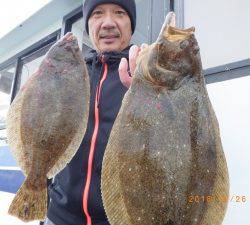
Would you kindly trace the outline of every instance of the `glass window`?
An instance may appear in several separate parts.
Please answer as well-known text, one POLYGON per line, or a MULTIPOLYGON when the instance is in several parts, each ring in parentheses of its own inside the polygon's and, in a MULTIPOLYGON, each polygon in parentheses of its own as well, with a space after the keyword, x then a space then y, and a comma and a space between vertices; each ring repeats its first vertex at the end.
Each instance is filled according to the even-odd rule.
POLYGON ((138 0, 136 1, 137 13, 137 20, 136 29, 132 38, 132 43, 140 45, 142 43, 149 43, 150 41, 150 35, 151 27, 150 29, 151 23, 151 0, 138 0))
POLYGON ((78 19, 76 22, 75 21, 72 25, 72 29, 71 32, 75 33, 74 34, 77 38, 79 43, 82 43, 83 39, 82 35, 83 31, 83 18, 78 19))
POLYGON ((84 26, 83 18, 82 17, 77 20, 77 21, 72 24, 72 27, 71 32, 76 36, 78 40, 78 44, 81 49, 83 52, 84 53, 88 52, 89 49, 92 48, 92 45, 90 41, 89 37, 85 31, 84 26))
POLYGON ((7 68, 0 71, 0 146, 5 145, 7 144, 6 133, 6 129, 5 131, 6 125, 6 117, 8 109, 10 104, 11 96, 11 89, 14 78, 15 69, 15 65, 12 65, 7 68))
POLYGON ((250 165, 249 161, 250 155, 250 122, 249 118, 250 112, 250 73, 249 76, 234 79, 221 82, 213 83, 207 85, 208 92, 220 126, 220 131, 223 147, 226 157, 229 171, 230 181, 230 199, 233 199, 229 202, 227 214, 223 223, 223 225, 227 225, 240 224, 244 225, 249 224, 249 219, 250 205, 249 201, 250 191, 250 177, 248 173, 250 170, 250 165), (242 196, 247 196, 246 202, 242 202, 242 196), (236 196, 241 196, 238 198, 239 202, 236 201, 236 196))
POLYGON ((87 34, 84 31, 84 25, 83 18, 81 18, 77 20, 77 21, 72 24, 72 28, 71 33, 72 31, 75 36, 76 36, 78 40, 79 46, 82 49, 81 43, 83 43, 91 47, 92 45, 87 34), (84 36, 83 34, 84 32, 84 36))
POLYGON ((23 61, 22 66, 21 74, 19 75, 21 75, 20 88, 24 85, 30 76, 34 73, 35 73, 38 68, 44 57, 44 55, 39 57, 35 59, 34 59, 31 61, 24 62, 27 60, 25 60, 23 61))
POLYGON ((30 76, 36 72, 39 67, 39 66, 44 58, 46 53, 52 45, 51 43, 50 45, 46 46, 43 48, 21 59, 20 65, 19 76, 17 87, 17 90, 19 90, 26 82, 30 76))

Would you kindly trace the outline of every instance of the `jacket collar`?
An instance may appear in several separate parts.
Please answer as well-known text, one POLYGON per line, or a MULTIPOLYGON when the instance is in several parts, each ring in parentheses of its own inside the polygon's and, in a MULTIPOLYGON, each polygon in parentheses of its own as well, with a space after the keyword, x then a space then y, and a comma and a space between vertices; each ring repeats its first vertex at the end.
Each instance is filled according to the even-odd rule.
POLYGON ((97 51, 92 49, 86 54, 85 59, 86 63, 91 63, 89 64, 98 63, 96 62, 102 63, 103 61, 107 62, 111 62, 120 61, 121 57, 122 59, 123 57, 128 59, 129 51, 129 50, 132 45, 129 45, 128 47, 123 50, 124 51, 118 52, 114 51, 108 52, 97 53, 97 51))

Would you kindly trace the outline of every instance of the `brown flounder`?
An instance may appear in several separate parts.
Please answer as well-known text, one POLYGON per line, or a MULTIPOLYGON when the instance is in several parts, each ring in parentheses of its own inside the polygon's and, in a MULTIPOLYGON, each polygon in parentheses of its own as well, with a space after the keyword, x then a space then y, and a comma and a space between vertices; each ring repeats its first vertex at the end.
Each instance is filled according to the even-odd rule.
POLYGON ((159 36, 158 41, 142 51, 139 57, 131 86, 123 100, 122 105, 112 130, 103 161, 101 185, 104 206, 109 222, 114 225, 220 225, 223 220, 227 206, 227 199, 229 192, 229 180, 226 162, 222 147, 217 119, 209 99, 204 80, 198 44, 194 35, 194 28, 180 29, 170 26, 165 23, 159 36))
POLYGON ((11 105, 7 117, 7 135, 11 150, 15 157, 19 165, 26 176, 26 180, 18 191, 9 209, 9 213, 19 218, 24 221, 39 220, 44 220, 47 210, 47 177, 50 178, 63 169, 72 158, 80 145, 86 129, 89 108, 89 79, 87 69, 76 39, 71 33, 68 33, 53 45, 49 50, 36 73, 32 75, 25 85, 18 93, 11 105))

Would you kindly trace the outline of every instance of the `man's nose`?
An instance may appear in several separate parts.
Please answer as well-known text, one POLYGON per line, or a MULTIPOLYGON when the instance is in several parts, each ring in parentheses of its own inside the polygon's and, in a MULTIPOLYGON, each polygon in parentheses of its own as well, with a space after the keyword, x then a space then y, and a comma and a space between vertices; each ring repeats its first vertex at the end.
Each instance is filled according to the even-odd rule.
POLYGON ((114 18, 113 19, 112 15, 109 14, 107 15, 103 18, 102 28, 107 29, 111 29, 116 27, 116 24, 114 18))

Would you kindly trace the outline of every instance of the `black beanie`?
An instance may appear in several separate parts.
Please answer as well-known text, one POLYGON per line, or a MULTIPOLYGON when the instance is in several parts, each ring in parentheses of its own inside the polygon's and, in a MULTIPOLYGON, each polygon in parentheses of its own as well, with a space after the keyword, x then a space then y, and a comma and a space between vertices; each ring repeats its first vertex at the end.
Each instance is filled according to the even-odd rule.
POLYGON ((133 0, 85 0, 83 7, 83 16, 85 23, 85 29, 88 34, 89 34, 88 23, 89 17, 91 16, 92 12, 96 7, 97 6, 101 4, 111 3, 116 4, 122 7, 128 14, 130 18, 131 24, 132 33, 134 33, 135 28, 136 24, 136 8, 135 1, 133 0))

